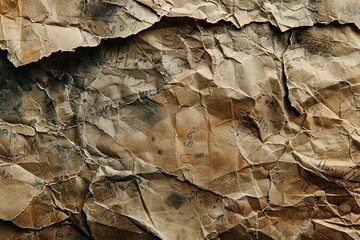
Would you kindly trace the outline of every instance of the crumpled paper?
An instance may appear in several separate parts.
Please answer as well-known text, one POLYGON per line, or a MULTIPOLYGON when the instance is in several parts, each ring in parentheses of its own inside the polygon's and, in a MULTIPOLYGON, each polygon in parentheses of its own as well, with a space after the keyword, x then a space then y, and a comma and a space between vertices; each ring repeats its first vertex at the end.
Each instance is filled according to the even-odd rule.
POLYGON ((344 24, 355 24, 358 28, 360 24, 360 6, 358 1, 354 0, 337 1, 333 0, 303 0, 299 1, 259 0, 241 0, 237 1, 227 0, 197 0, 189 2, 183 0, 173 1, 155 0, 75 0, 70 3, 62 1, 26 0, 5 0, 0 3, 0 15, 1 19, 0 32, 0 48, 8 50, 9 60, 16 66, 21 66, 40 59, 58 51, 69 51, 82 46, 96 46, 103 39, 128 37, 150 27, 164 17, 188 17, 204 20, 210 23, 214 23, 222 21, 229 23, 239 28, 253 22, 268 22, 277 27, 283 32, 293 28, 305 26, 312 26, 317 23, 326 24, 337 22, 344 24))
POLYGON ((183 1, 74 1, 70 3, 35 1, 9 1, 0 2, 1 22, 0 47, 7 50, 0 53, 0 216, 0 236, 5 239, 313 239, 359 239, 359 168, 360 154, 359 75, 360 51, 359 18, 356 1, 237 1, 197 1, 190 3, 183 1))

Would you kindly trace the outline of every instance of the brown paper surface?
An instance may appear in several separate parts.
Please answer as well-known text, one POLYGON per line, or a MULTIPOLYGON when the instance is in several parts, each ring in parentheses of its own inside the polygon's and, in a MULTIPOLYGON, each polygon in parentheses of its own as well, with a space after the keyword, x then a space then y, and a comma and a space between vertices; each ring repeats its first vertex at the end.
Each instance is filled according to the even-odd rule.
POLYGON ((116 0, 38 1, 0 1, 0 48, 7 50, 0 52, 0 233, 0 239, 251 239, 360 239, 360 186, 360 66, 359 3, 355 1, 259 1, 180 1, 116 0))

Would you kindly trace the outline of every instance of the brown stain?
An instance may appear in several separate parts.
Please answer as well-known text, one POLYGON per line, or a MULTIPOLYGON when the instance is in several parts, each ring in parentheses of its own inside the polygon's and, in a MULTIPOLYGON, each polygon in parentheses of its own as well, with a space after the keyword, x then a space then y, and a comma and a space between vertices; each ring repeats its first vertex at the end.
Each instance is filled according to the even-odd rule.
POLYGON ((13 16, 15 18, 16 14, 17 15, 18 3, 17 1, 0 1, 0 14, 2 15, 13 16))
POLYGON ((211 156, 209 160, 209 163, 211 167, 211 170, 213 174, 221 172, 225 164, 227 163, 223 160, 228 158, 224 155, 217 152, 213 152, 215 153, 210 154, 211 156))
POLYGON ((176 209, 178 209, 186 202, 186 198, 183 196, 177 193, 171 193, 166 199, 166 201, 167 205, 176 209))
POLYGON ((139 99, 134 102, 123 107, 118 111, 123 114, 122 120, 131 126, 138 129, 146 128, 150 126, 154 126, 158 122, 167 117, 165 113, 162 105, 148 99, 139 99), (125 110, 131 111, 127 114, 121 112, 125 110))
POLYGON ((188 184, 186 183, 181 182, 179 186, 180 189, 185 192, 186 191, 190 191, 190 188, 188 184))

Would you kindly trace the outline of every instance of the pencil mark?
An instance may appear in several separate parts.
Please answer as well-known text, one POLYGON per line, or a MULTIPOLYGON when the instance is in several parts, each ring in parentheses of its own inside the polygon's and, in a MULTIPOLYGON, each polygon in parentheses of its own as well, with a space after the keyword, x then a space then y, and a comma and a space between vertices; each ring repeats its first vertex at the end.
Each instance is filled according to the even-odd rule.
POLYGON ((269 128, 269 126, 265 119, 264 120, 263 116, 257 116, 255 119, 255 121, 259 127, 259 129, 265 132, 268 132, 269 128))
POLYGON ((299 31, 294 31, 291 37, 293 43, 297 43, 301 47, 303 47, 306 51, 305 57, 307 58, 311 56, 312 55, 317 55, 330 56, 333 51, 331 42, 326 41, 323 39, 315 37, 309 32, 302 30, 297 30, 299 31))
POLYGON ((104 211, 101 215, 101 219, 111 224, 113 224, 117 223, 120 219, 116 217, 116 215, 110 212, 106 211, 104 211))
POLYGON ((1 170, 0 173, 0 179, 2 180, 11 179, 13 177, 12 174, 7 171, 3 170, 1 170))
POLYGON ((193 133, 195 133, 195 131, 192 131, 188 133, 186 137, 187 137, 187 141, 186 139, 183 144, 185 145, 183 146, 190 148, 192 147, 194 143, 193 138, 193 133))
POLYGON ((331 166, 329 166, 325 160, 322 160, 318 162, 320 163, 315 164, 317 165, 315 166, 326 174, 335 177, 344 178, 345 180, 350 181, 354 179, 354 177, 357 177, 358 175, 356 171, 352 169, 347 170, 339 170, 331 166))

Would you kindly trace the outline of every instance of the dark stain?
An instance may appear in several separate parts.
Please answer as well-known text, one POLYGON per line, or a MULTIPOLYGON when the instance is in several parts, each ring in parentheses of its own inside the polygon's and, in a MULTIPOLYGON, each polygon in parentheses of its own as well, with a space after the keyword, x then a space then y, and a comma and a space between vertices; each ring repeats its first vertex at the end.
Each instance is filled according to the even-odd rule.
POLYGON ((120 113, 123 110, 131 110, 131 114, 126 115, 121 119, 126 122, 130 125, 134 127, 140 127, 145 124, 146 125, 150 125, 150 126, 154 125, 158 122, 165 118, 165 116, 164 112, 162 108, 162 105, 147 98, 136 99, 133 103, 124 106, 120 109, 120 113))
MULTIPOLYGON (((71 125, 79 123, 81 121, 78 116, 79 109, 86 99, 84 99, 84 92, 93 90, 86 89, 86 87, 91 80, 98 76, 93 74, 94 70, 99 69, 99 47, 93 49, 85 48, 79 48, 73 53, 58 53, 54 54, 49 58, 42 59, 38 64, 33 64, 28 67, 32 74, 32 76, 40 86, 47 89, 51 96, 57 96, 57 103, 69 101, 72 110, 75 114, 72 116, 68 116, 65 123, 71 125), (68 90, 68 94, 61 94, 64 90, 68 90)), ((50 100, 46 104, 46 112, 54 112, 55 114, 53 99, 47 98, 50 100)), ((52 115, 53 117, 57 115, 52 115)))
POLYGON ((49 85, 50 83, 55 89, 57 84, 61 85, 72 84, 79 88, 84 88, 85 80, 86 78, 90 77, 91 69, 99 67, 99 63, 102 59, 99 54, 99 48, 101 47, 97 47, 93 49, 85 48, 81 48, 77 49, 74 53, 57 53, 52 55, 51 58, 46 58, 40 61, 40 65, 43 70, 45 70, 50 79, 49 85), (57 80, 53 83, 51 80, 57 80))
POLYGON ((1 79, 0 82, 1 85, 0 90, 0 117, 3 117, 7 115, 21 114, 22 113, 21 108, 21 102, 22 92, 18 86, 13 82, 6 79, 1 79))
POLYGON ((171 193, 166 199, 166 201, 167 205, 176 209, 178 209, 186 202, 186 198, 183 196, 177 193, 171 193))
POLYGON ((115 5, 106 3, 100 0, 82 0, 80 7, 81 11, 80 22, 81 26, 85 28, 89 31, 96 35, 105 37, 109 37, 113 36, 116 30, 117 26, 117 21, 115 21, 115 16, 119 7, 115 5))
POLYGON ((101 0, 83 0, 82 3, 82 11, 85 16, 88 17, 93 20, 98 21, 104 21, 108 20, 114 16, 116 12, 116 6, 102 2, 101 0))
POLYGON ((23 112, 21 108, 22 102, 22 97, 24 93, 32 90, 32 86, 34 83, 26 74, 21 68, 17 69, 6 59, 6 52, 0 51, 0 116, 1 118, 5 117, 9 115, 23 115, 23 112))
MULTIPOLYGON (((307 29, 300 29, 295 31, 294 31, 291 37, 292 41, 292 43, 296 43, 301 47, 305 49, 307 53, 312 54, 327 56, 331 55, 333 53, 332 44, 328 41, 319 37, 317 37, 313 36, 313 33, 307 31, 307 29)), ((321 29, 321 27, 318 28, 321 29)))
POLYGON ((285 45, 289 45, 289 40, 291 31, 282 32, 280 29, 274 26, 269 24, 269 27, 271 34, 272 39, 276 41, 278 44, 285 45))
POLYGON ((66 74, 66 72, 59 72, 50 70, 49 72, 48 70, 48 75, 49 81, 47 87, 50 91, 58 92, 63 91, 66 87, 66 86, 70 84, 71 80, 70 81, 69 75, 66 74))
POLYGON ((139 109, 141 109, 139 116, 139 120, 140 119, 143 121, 152 125, 161 120, 161 116, 159 114, 159 104, 156 103, 147 99, 144 100, 146 101, 137 100, 135 106, 139 109))

